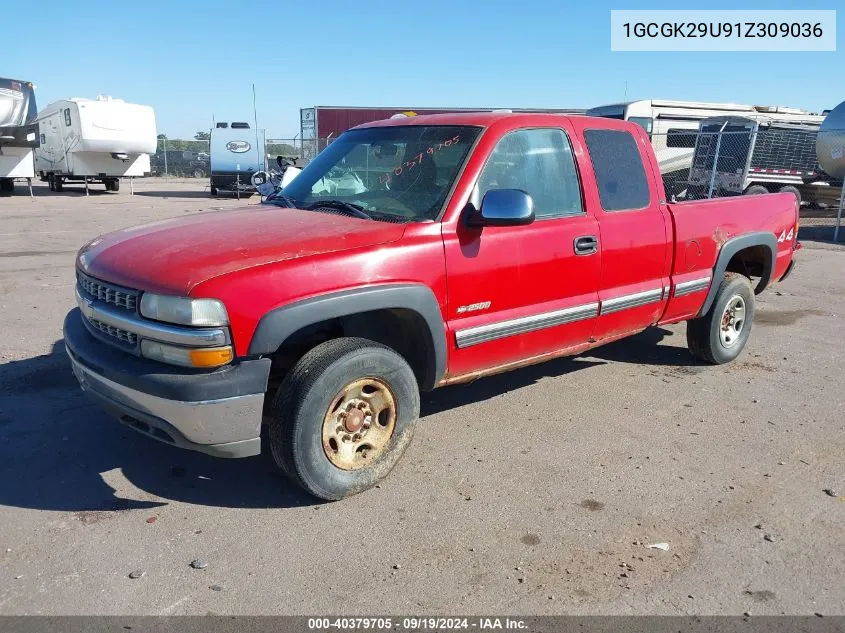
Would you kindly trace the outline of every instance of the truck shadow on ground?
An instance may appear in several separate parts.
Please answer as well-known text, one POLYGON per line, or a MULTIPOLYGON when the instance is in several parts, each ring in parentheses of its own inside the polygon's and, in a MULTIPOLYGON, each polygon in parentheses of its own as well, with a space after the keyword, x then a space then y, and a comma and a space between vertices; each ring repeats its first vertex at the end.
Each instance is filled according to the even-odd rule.
MULTIPOLYGON (((279 508, 307 506, 321 503, 286 480, 275 466, 268 450, 258 457, 235 460, 219 459, 179 449, 149 439, 111 420, 82 394, 72 373, 61 341, 56 341, 50 354, 7 363, 0 370, 0 395, 4 403, 0 412, 0 505, 80 513, 149 510, 175 501, 214 507, 279 508), (126 491, 119 473, 135 487, 126 491)), ((689 357, 681 362, 678 348, 654 345, 668 330, 650 330, 642 334, 590 352, 589 357, 564 358, 466 384, 442 389, 423 395, 421 424, 427 422, 424 418, 456 406, 476 402, 532 384, 544 378, 558 377, 611 361, 666 365, 691 364, 689 357)))

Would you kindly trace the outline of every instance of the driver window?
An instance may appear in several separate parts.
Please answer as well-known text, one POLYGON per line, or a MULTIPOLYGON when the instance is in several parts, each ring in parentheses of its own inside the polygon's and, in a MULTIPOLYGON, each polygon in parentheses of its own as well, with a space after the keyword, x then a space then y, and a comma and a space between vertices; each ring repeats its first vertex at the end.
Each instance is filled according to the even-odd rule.
POLYGON ((539 128, 514 131, 508 134, 499 141, 489 157, 479 178, 471 200, 478 209, 487 191, 494 189, 520 189, 529 194, 534 202, 537 219, 583 214, 579 181, 569 140, 562 130, 553 128, 539 128))

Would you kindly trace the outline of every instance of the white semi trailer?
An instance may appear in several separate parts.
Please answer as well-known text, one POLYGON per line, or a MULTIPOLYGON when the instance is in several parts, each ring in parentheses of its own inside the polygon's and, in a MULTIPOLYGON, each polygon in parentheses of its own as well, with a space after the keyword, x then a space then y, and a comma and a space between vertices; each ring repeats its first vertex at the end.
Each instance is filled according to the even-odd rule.
POLYGON ((154 110, 149 106, 134 104, 109 97, 99 96, 95 99, 74 98, 51 103, 38 114, 40 133, 40 145, 35 154, 35 168, 42 181, 48 182, 51 190, 61 192, 65 183, 84 183, 87 191, 89 183, 103 183, 108 191, 119 191, 119 178, 144 176, 150 174, 150 153, 155 152, 157 142, 154 110))

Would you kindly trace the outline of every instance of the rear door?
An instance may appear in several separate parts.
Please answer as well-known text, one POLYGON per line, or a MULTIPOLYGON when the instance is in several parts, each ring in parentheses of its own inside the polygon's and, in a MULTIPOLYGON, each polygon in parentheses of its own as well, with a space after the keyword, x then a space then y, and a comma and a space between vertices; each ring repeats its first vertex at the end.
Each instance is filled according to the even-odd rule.
POLYGON ((595 187, 597 195, 592 197, 593 211, 598 221, 602 255, 601 276, 598 293, 600 310, 594 336, 598 341, 618 338, 656 323, 663 313, 669 294, 671 256, 670 242, 672 233, 670 217, 664 200, 660 199, 663 190, 655 185, 659 174, 650 156, 651 148, 647 137, 639 129, 620 125, 617 130, 611 122, 610 129, 591 127, 588 119, 580 122, 590 168, 595 176, 589 180, 589 186, 595 187))
POLYGON ((484 194, 493 189, 521 189, 533 197, 536 219, 531 225, 475 228, 460 220, 444 237, 448 286, 448 323, 453 336, 449 367, 451 378, 505 366, 586 344, 594 328, 598 309, 598 288, 601 252, 597 244, 598 228, 595 218, 585 209, 567 123, 561 122, 560 127, 540 127, 507 131, 496 140, 473 189, 467 211, 480 207, 484 194), (587 243, 593 238, 594 248, 587 243))

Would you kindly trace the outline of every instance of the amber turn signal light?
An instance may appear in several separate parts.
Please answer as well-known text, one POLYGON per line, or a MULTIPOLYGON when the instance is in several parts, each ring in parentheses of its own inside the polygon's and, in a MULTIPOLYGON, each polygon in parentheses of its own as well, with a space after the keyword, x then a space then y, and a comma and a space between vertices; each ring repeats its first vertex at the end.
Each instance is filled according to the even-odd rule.
POLYGON ((191 364, 195 367, 218 367, 230 363, 233 359, 233 352, 231 346, 225 346, 227 347, 200 349, 194 349, 189 351, 189 356, 191 364))

